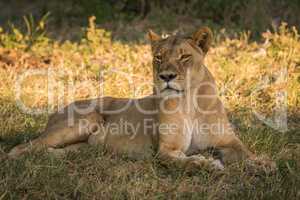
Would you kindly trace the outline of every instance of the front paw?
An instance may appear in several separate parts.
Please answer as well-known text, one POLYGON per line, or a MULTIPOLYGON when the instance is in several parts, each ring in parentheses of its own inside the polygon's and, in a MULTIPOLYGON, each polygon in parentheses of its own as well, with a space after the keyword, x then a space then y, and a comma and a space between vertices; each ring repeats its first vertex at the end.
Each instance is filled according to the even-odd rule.
POLYGON ((223 163, 218 159, 213 159, 213 161, 211 163, 212 168, 216 170, 222 171, 225 170, 225 167, 223 163))
POLYGON ((223 171, 225 168, 221 161, 220 160, 216 160, 212 158, 205 158, 204 156, 200 155, 195 155, 190 157, 191 161, 190 159, 189 167, 191 167, 195 168, 211 170, 216 171, 223 171))
POLYGON ((248 160, 247 161, 246 165, 247 169, 255 173, 262 171, 266 173, 267 174, 272 174, 276 172, 277 171, 277 167, 275 162, 271 160, 268 156, 264 155, 260 155, 262 156, 255 157, 248 160))

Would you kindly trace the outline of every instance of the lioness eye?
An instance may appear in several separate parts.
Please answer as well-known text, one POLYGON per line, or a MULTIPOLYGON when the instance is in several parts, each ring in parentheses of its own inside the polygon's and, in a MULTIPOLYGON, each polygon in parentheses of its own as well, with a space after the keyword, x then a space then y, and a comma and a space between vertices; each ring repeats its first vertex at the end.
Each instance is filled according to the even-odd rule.
POLYGON ((179 60, 184 61, 186 61, 190 59, 192 55, 190 54, 184 54, 180 56, 179 60))

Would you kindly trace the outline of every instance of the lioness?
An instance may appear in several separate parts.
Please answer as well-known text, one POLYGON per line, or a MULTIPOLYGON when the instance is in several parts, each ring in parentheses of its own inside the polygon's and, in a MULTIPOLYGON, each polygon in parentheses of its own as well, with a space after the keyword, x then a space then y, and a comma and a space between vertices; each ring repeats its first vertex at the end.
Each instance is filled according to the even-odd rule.
POLYGON ((243 159, 257 160, 256 156, 250 152, 235 134, 231 128, 222 103, 217 95, 216 86, 213 76, 204 65, 204 59, 210 47, 213 35, 209 28, 205 27, 195 32, 192 36, 170 36, 166 38, 162 38, 151 30, 148 34, 151 42, 153 61, 153 76, 154 84, 153 95, 138 99, 131 99, 107 97, 90 100, 76 101, 50 117, 47 127, 43 134, 39 137, 26 144, 18 145, 9 152, 9 157, 16 157, 31 149, 40 149, 45 147, 54 152, 61 152, 75 149, 79 146, 86 144, 101 144, 110 149, 117 152, 126 152, 131 155, 146 157, 156 154, 164 163, 176 163, 186 166, 208 166, 219 169, 224 169, 223 164, 243 159), (207 149, 214 149, 219 152, 219 157, 215 159, 205 157, 199 153, 207 149))

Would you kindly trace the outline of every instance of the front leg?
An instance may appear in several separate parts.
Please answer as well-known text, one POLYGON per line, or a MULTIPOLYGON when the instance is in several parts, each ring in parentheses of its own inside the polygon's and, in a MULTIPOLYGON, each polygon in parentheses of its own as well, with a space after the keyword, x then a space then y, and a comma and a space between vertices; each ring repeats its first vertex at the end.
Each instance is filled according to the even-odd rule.
POLYGON ((219 136, 216 140, 214 146, 217 149, 221 152, 223 161, 226 163, 230 163, 242 160, 245 160, 248 165, 248 167, 253 168, 253 167, 257 168, 258 167, 263 168, 264 171, 269 172, 274 172, 276 169, 276 164, 272 160, 265 156, 257 156, 248 150, 248 149, 240 140, 237 136, 232 133, 227 135, 219 136))
POLYGON ((189 131, 185 125, 185 121, 190 118, 190 113, 184 112, 184 108, 181 104, 181 100, 177 98, 170 98, 164 101, 165 105, 165 109, 170 111, 177 110, 177 113, 169 114, 162 112, 159 113, 159 121, 161 126, 159 130, 159 143, 158 156, 160 160, 163 164, 170 165, 175 165, 181 168, 206 168, 222 170, 225 168, 218 159, 216 162, 213 158, 208 159, 201 155, 188 156, 185 154, 191 145, 193 131, 189 131))
POLYGON ((250 159, 255 159, 256 155, 249 151, 248 149, 233 132, 229 134, 219 135, 214 136, 214 138, 213 147, 217 149, 221 152, 223 162, 228 164, 234 162, 241 160, 250 159))

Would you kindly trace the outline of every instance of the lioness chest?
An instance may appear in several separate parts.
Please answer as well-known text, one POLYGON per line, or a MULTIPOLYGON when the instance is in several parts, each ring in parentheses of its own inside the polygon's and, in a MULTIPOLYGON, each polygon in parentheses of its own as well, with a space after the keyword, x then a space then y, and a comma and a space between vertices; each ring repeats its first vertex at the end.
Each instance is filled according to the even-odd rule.
POLYGON ((184 138, 182 139, 183 147, 182 151, 188 155, 191 155, 197 153, 202 150, 206 150, 209 146, 212 137, 208 129, 207 125, 203 119, 205 116, 198 113, 196 108, 193 107, 193 102, 187 100, 182 102, 184 103, 179 105, 179 110, 178 119, 180 123, 181 121, 182 130, 181 134, 183 134, 184 138))

